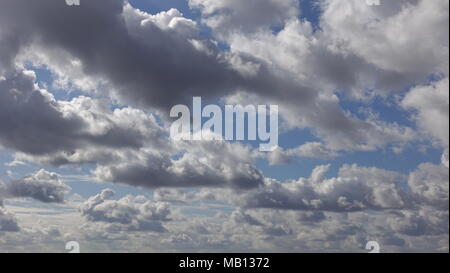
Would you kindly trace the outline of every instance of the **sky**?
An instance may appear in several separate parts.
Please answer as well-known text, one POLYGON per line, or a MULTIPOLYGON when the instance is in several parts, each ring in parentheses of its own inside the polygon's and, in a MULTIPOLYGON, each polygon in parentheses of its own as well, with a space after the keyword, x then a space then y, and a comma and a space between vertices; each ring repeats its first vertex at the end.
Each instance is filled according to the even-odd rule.
POLYGON ((382 0, 379 6, 370 5, 364 0, 164 0, 116 0, 80 1, 80 6, 68 6, 64 0, 0 0, 0 252, 66 252, 65 243, 77 241, 82 252, 366 252, 366 242, 377 241, 382 252, 449 252, 449 162, 449 62, 449 3, 445 0, 382 0), (169 137, 171 108, 177 104, 192 105, 193 97, 199 97, 206 103, 241 105, 279 105, 279 145, 273 152, 260 152, 255 141, 175 141, 169 137))

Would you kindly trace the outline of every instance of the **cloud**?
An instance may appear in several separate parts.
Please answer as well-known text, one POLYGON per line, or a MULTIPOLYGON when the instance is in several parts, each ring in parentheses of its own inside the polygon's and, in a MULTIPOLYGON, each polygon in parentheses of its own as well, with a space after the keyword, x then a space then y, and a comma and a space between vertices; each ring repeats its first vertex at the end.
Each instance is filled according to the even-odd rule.
POLYGON ((189 141, 175 143, 178 153, 177 159, 151 150, 144 150, 140 153, 128 154, 122 154, 119 162, 111 162, 107 164, 100 164, 93 172, 99 180, 118 183, 123 183, 150 188, 171 187, 223 187, 239 189, 253 189, 262 183, 263 177, 259 170, 253 165, 248 148, 242 145, 224 142, 208 141, 195 142, 189 141))
POLYGON ((209 189, 202 189, 195 191, 196 190, 171 189, 165 188, 163 189, 158 189, 154 191, 153 197, 156 201, 169 202, 177 202, 186 203, 202 201, 214 201, 218 198, 214 192, 209 189))
POLYGON ((423 86, 418 86, 409 91, 401 102, 401 106, 409 110, 413 110, 414 112, 413 116, 419 127, 426 135, 431 136, 438 145, 448 149, 449 145, 449 80, 447 77, 429 85, 423 86))
POLYGON ((107 80, 109 86, 118 96, 126 101, 142 106, 151 106, 168 111, 172 105, 191 100, 192 92, 208 97, 212 90, 218 95, 225 89, 234 86, 234 82, 239 82, 241 77, 222 60, 218 54, 210 55, 195 48, 190 40, 198 40, 198 44, 209 44, 204 39, 194 36, 195 23, 182 17, 180 13, 174 10, 154 16, 134 9, 124 1, 90 1, 78 7, 76 12, 60 3, 49 0, 44 0, 37 4, 24 1, 8 1, 8 11, 0 13, 3 32, 16 33, 17 43, 6 48, 9 52, 5 53, 10 58, 22 48, 45 43, 47 48, 62 49, 76 60, 81 62, 84 73, 107 80), (18 25, 13 18, 23 18, 18 25), (107 35, 97 35, 103 32, 107 35), (108 45, 106 51, 104 44, 108 45))
POLYGON ((417 211, 405 211, 395 214, 395 216, 388 219, 388 223, 394 232, 399 234, 417 237, 428 235, 443 235, 448 234, 449 222, 449 215, 448 211, 437 211, 433 209, 428 208, 424 208, 417 211))
POLYGON ((318 223, 326 219, 326 216, 324 212, 322 211, 299 211, 297 215, 298 218, 297 218, 300 223, 318 223))
POLYGON ((314 211, 350 212, 354 211, 396 209, 404 208, 409 206, 404 193, 399 184, 402 180, 400 174, 375 168, 366 168, 355 165, 345 165, 340 169, 338 177, 326 179, 325 175, 330 166, 329 165, 316 167, 309 178, 304 178, 286 183, 281 183, 277 181, 268 179, 263 187, 248 194, 238 201, 242 206, 249 208, 267 208, 278 209, 314 211))
POLYGON ((244 224, 256 226, 263 226, 263 224, 261 222, 250 215, 240 210, 235 210, 231 215, 231 219, 237 224, 244 224))
POLYGON ((409 175, 408 185, 412 195, 419 203, 444 210, 449 210, 449 171, 448 167, 441 165, 435 165, 427 163, 426 164, 422 164, 413 172, 409 175))
POLYGON ((16 232, 20 231, 20 228, 14 215, 10 213, 5 209, 1 203, 0 204, 0 232, 16 232))
POLYGON ((67 194, 70 189, 71 188, 61 182, 57 174, 48 172, 44 170, 41 170, 33 174, 28 175, 18 180, 15 180, 7 184, 7 196, 11 198, 22 197, 27 197, 32 198, 45 203, 63 203, 65 194, 67 194))
POLYGON ((5 147, 14 149, 32 156, 50 156, 59 153, 60 155, 53 159, 51 163, 58 165, 70 162, 67 158, 72 156, 77 149, 93 146, 97 147, 126 148, 134 148, 141 147, 151 139, 161 134, 161 129, 156 125, 156 121, 150 116, 145 115, 143 111, 129 108, 118 109, 111 111, 102 101, 86 97, 75 98, 70 101, 57 101, 51 93, 38 88, 35 82, 36 77, 34 72, 26 70, 16 70, 0 80, 0 144, 5 147))
MULTIPOLYGON (((448 1, 437 1, 430 5, 427 1, 391 1, 378 8, 367 5, 364 1, 353 0, 344 2, 331 0, 320 2, 322 12, 319 30, 314 31, 310 23, 295 18, 287 21, 283 29, 277 33, 269 30, 252 33, 246 33, 237 29, 226 40, 234 54, 249 54, 262 62, 269 63, 272 70, 286 75, 317 91, 313 104, 304 105, 292 96, 274 92, 273 97, 256 97, 256 100, 265 102, 272 99, 280 105, 281 115, 290 128, 309 129, 329 147, 335 150, 349 150, 366 151, 380 149, 391 143, 407 143, 417 138, 412 128, 380 120, 374 114, 362 119, 342 110, 339 104, 342 98, 365 102, 368 108, 374 97, 383 97, 403 92, 414 84, 426 83, 431 74, 448 75, 448 13, 448 1), (427 24, 417 23, 416 18, 420 18, 427 24), (403 52, 414 52, 412 56, 403 52)), ((242 102, 244 96, 235 99, 242 102)), ((254 97, 247 101, 255 101, 254 97)))
POLYGON ((80 207, 81 214, 90 222, 101 222, 111 224, 110 228, 114 229, 134 231, 142 231, 167 232, 162 223, 170 220, 169 216, 171 213, 168 203, 158 202, 154 203, 142 196, 134 196, 128 195, 116 201, 109 199, 116 194, 110 189, 104 189, 101 193, 91 197, 80 207))
POLYGON ((409 77, 424 78, 433 73, 444 73, 448 76, 448 33, 449 5, 448 1, 440 0, 431 2, 423 0, 386 1, 378 9, 367 5, 364 1, 354 0, 344 2, 337 0, 328 0, 323 2, 324 11, 321 19, 321 25, 335 44, 342 46, 337 50, 350 52, 381 69, 409 77))
POLYGON ((286 21, 299 15, 299 4, 297 0, 249 0, 244 2, 237 0, 189 0, 189 6, 200 10, 203 16, 202 21, 222 37, 232 34, 236 31, 246 33, 251 32, 255 32, 261 29, 268 29, 275 26, 283 26, 286 21))
MULTIPOLYGON (((308 158, 326 160, 330 160, 338 156, 337 152, 327 147, 323 143, 317 142, 308 142, 292 149, 285 150, 280 147, 274 151, 270 153, 263 154, 268 160, 271 165, 281 165, 291 163, 294 159, 299 158, 308 158)), ((257 157, 262 155, 258 154, 257 157)))

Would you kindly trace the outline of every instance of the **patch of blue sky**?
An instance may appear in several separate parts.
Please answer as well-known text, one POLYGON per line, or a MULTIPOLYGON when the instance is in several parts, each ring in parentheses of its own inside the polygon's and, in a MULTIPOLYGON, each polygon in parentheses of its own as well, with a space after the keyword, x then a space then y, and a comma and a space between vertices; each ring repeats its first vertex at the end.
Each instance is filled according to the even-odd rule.
POLYGON ((308 158, 293 158, 289 164, 284 165, 270 166, 266 160, 260 159, 256 160, 256 167, 261 170, 262 174, 266 177, 279 180, 280 181, 294 180, 298 179, 302 177, 310 177, 312 170, 319 165, 325 165, 329 163, 329 161, 320 160, 308 158))
POLYGON ((316 31, 320 29, 320 20, 321 12, 320 5, 319 1, 315 0, 300 0, 300 8, 301 12, 300 15, 300 19, 305 20, 310 22, 314 30, 316 31))
POLYGON ((411 118, 411 113, 401 108, 398 102, 390 101, 380 97, 375 97, 368 103, 340 98, 340 104, 341 108, 350 113, 356 117, 360 119, 366 119, 368 116, 368 114, 372 114, 376 116, 378 120, 390 123, 395 123, 399 125, 411 127, 415 127, 415 122, 411 118))
POLYGON ((9 177, 7 171, 8 170, 6 164, 10 163, 12 161, 12 157, 10 152, 6 150, 1 150, 1 147, 0 149, 0 181, 5 181, 5 182, 9 180, 9 177))

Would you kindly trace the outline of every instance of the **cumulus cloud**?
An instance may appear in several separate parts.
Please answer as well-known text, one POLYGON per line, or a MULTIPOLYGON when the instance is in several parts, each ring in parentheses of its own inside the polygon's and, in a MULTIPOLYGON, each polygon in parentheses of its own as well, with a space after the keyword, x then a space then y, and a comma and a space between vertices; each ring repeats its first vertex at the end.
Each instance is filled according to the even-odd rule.
MULTIPOLYGON (((300 103, 291 96, 283 100, 276 94, 276 102, 281 105, 281 114, 290 126, 296 128, 309 128, 330 147, 336 150, 373 150, 381 148, 390 143, 406 143, 416 138, 412 129, 393 123, 384 122, 372 115, 362 120, 341 110, 339 104, 341 99, 329 94, 335 92, 354 99, 370 102, 373 97, 399 93, 411 87, 411 83, 426 83, 431 74, 448 75, 448 23, 448 1, 436 1, 431 5, 426 1, 390 1, 379 7, 368 6, 364 1, 353 0, 344 2, 331 0, 321 2, 321 27, 319 31, 314 32, 309 22, 296 19, 289 20, 281 31, 275 32, 268 30, 250 34, 236 30, 227 40, 233 53, 249 54, 271 64, 271 69, 277 69, 320 93, 315 99, 315 103, 304 105, 300 103), (417 18, 421 18, 428 23, 415 26, 417 18), (412 56, 404 52, 414 52, 412 56)), ((271 99, 265 97, 258 100, 266 101, 271 99)), ((255 101, 254 97, 247 101, 255 101)))
POLYGON ((170 220, 169 216, 171 212, 169 205, 163 202, 153 202, 142 196, 133 196, 129 195, 117 200, 110 200, 115 194, 111 189, 104 189, 101 193, 91 197, 79 207, 81 212, 89 222, 100 222, 112 224, 112 228, 134 231, 144 231, 167 232, 162 223, 170 220))
POLYGON ((123 154, 120 163, 112 162, 108 164, 100 165, 95 169, 94 173, 100 180, 118 183, 125 183, 136 186, 140 186, 149 188, 170 187, 224 187, 240 189, 245 189, 254 188, 262 183, 263 177, 260 171, 253 165, 249 150, 243 145, 224 142, 207 141, 197 142, 186 141, 176 143, 179 154, 177 159, 156 153, 152 150, 145 150, 140 153, 134 153, 134 155, 129 153, 123 154))
POLYGON ((382 69, 405 76, 426 77, 433 73, 444 73, 448 75, 448 36, 449 2, 442 0, 430 2, 425 0, 415 0, 385 1, 378 9, 367 5, 364 1, 354 0, 344 2, 337 0, 328 0, 323 2, 324 8, 321 25, 334 42, 340 45, 340 49, 354 54, 362 58, 367 62, 373 64, 382 69), (367 39, 360 39, 363 35, 367 39))
POLYGON ((322 211, 301 211, 297 214, 297 218, 300 223, 318 223, 326 219, 326 216, 324 212, 322 211))
POLYGON ((258 226, 262 226, 265 224, 263 224, 258 220, 250 215, 240 210, 235 210, 231 215, 231 219, 237 224, 244 224, 258 226))
POLYGON ((246 195, 243 199, 239 201, 244 207, 253 208, 269 208, 295 210, 312 210, 342 212, 345 211, 358 211, 370 209, 374 210, 393 209, 399 209, 408 207, 408 201, 406 200, 404 191, 400 188, 401 175, 397 173, 374 168, 370 168, 360 167, 356 165, 345 165, 340 169, 338 177, 327 179, 325 177, 330 165, 316 167, 309 178, 304 178, 286 183, 281 183, 275 180, 267 179, 264 186, 257 190, 246 195))
POLYGON ((449 168, 442 165, 422 164, 415 171, 410 174, 408 185, 414 198, 422 204, 436 207, 447 211, 449 207, 449 168))
POLYGON ((270 27, 283 26, 286 21, 300 14, 298 0, 249 0, 244 2, 237 0, 189 0, 189 5, 194 8, 199 9, 204 17, 203 22, 215 31, 219 33, 222 37, 231 34, 236 31, 247 33, 257 31, 261 29, 269 29, 270 27))
POLYGON ((448 149, 449 145, 449 78, 445 78, 426 86, 418 86, 409 91, 403 100, 401 104, 404 108, 412 110, 416 112, 413 116, 419 126, 427 136, 431 136, 438 145, 448 149))
POLYGON ((423 208, 417 211, 404 211, 396 213, 393 217, 388 218, 388 223, 391 229, 396 233, 411 236, 417 237, 427 235, 437 235, 448 234, 449 222, 449 215, 448 211, 437 211, 433 209, 427 208, 423 208))
POLYGON ((6 185, 7 197, 27 197, 32 198, 45 203, 60 203, 64 202, 65 195, 69 192, 70 188, 66 185, 60 181, 59 176, 55 173, 48 172, 44 170, 41 170, 33 174, 28 175, 18 180, 15 180, 6 185))
MULTIPOLYGON (((271 165, 281 165, 290 163, 296 158, 309 158, 325 160, 330 160, 337 157, 338 153, 335 151, 327 147, 323 143, 317 142, 309 142, 292 149, 283 150, 280 146, 274 151, 270 153, 263 154, 268 160, 271 165)), ((257 154, 256 157, 261 156, 261 154, 257 154)))

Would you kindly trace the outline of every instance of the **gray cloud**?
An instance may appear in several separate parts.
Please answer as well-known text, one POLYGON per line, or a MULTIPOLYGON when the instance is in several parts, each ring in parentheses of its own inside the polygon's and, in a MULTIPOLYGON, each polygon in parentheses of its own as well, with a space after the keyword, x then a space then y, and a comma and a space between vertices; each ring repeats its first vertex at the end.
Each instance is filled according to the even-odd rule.
POLYGON ((310 210, 344 212, 358 211, 370 209, 374 210, 393 209, 399 209, 410 206, 406 196, 400 185, 402 178, 398 173, 383 170, 375 168, 366 168, 353 165, 344 165, 339 172, 339 177, 326 179, 325 176, 329 166, 320 166, 314 169, 310 178, 301 178, 296 181, 292 181, 288 183, 281 183, 277 181, 267 180, 264 186, 259 189, 247 194, 243 199, 238 200, 244 207, 253 208, 267 208, 297 210, 310 210))
POLYGON ((413 172, 409 175, 408 185, 414 199, 420 204, 432 206, 436 208, 449 211, 449 171, 448 167, 442 165, 422 164, 413 172))
POLYGON ((0 232, 16 232, 20 231, 20 228, 14 215, 10 213, 5 209, 1 203, 0 204, 0 232))
POLYGON ((231 215, 231 219, 237 224, 244 224, 256 226, 262 226, 265 224, 263 224, 258 220, 250 215, 240 210, 235 210, 231 215))
POLYGON ((189 0, 189 5, 193 8, 199 9, 204 17, 202 21, 206 24, 222 37, 225 37, 237 31, 245 33, 257 31, 261 29, 265 30, 271 27, 279 27, 284 25, 285 21, 294 18, 300 14, 298 0, 248 0, 244 2, 237 0, 189 0))
POLYGON ((448 234, 449 224, 449 215, 448 211, 437 211, 428 207, 424 207, 419 210, 415 211, 403 211, 395 213, 394 212, 394 216, 388 219, 388 223, 391 229, 395 232, 399 234, 417 237, 424 236, 430 236, 443 235, 448 234))
MULTIPOLYGON (((164 18, 154 17, 140 13, 128 6, 124 7, 124 1, 90 1, 82 5, 75 11, 62 3, 46 0, 36 3, 30 3, 26 1, 8 1, 8 11, 0 14, 2 27, 19 36, 18 41, 25 41, 17 46, 25 47, 30 44, 44 42, 47 48, 62 48, 81 61, 85 73, 107 79, 122 98, 136 104, 161 108, 166 112, 177 103, 190 101, 193 94, 208 97, 229 91, 239 86, 247 84, 243 77, 229 66, 226 61, 217 53, 209 54, 197 49, 190 40, 198 40, 198 45, 205 43, 197 39, 194 34, 184 33, 191 39, 179 34, 179 29, 186 31, 186 26, 193 24, 174 13, 169 14, 164 18), (19 22, 15 22, 15 18, 23 18, 19 22)), ((12 56, 18 49, 17 48, 4 55, 12 56)))
POLYGON ((57 174, 48 172, 44 170, 41 170, 33 174, 28 175, 18 180, 15 180, 7 184, 6 189, 7 197, 27 197, 32 198, 45 203, 60 203, 64 202, 65 195, 69 192, 70 188, 59 180, 59 176, 57 174))
MULTIPOLYGON (((0 78, 0 145, 33 155, 47 155, 59 152, 68 156, 72 155, 78 148, 89 146, 123 148, 138 148, 149 142, 150 139, 155 138, 162 134, 155 121, 141 111, 128 108, 112 111, 108 109, 101 101, 86 97, 79 97, 69 101, 58 101, 47 91, 37 88, 35 81, 35 75, 33 71, 16 70, 0 78), (137 122, 131 123, 131 118, 139 118, 137 122)), ((54 160, 56 165, 66 163, 62 160, 54 160)))
POLYGON ((322 211, 301 211, 297 213, 297 218, 300 223, 318 223, 325 220, 326 218, 326 216, 324 212, 322 211))
POLYGON ((163 154, 158 154, 151 150, 132 155, 128 154, 121 155, 120 163, 112 162, 98 166, 94 173, 99 180, 119 183, 123 183, 150 188, 171 187, 225 187, 239 189, 249 189, 257 187, 262 184, 263 176, 259 170, 253 165, 248 149, 240 144, 233 144, 225 142, 208 141, 194 142, 189 141, 176 143, 179 154, 177 160, 163 154))
POLYGON ((170 220, 169 215, 172 213, 167 203, 159 202, 154 203, 142 196, 133 196, 129 195, 119 200, 111 200, 115 193, 109 189, 105 189, 101 193, 91 197, 79 207, 82 214, 88 221, 95 222, 102 222, 112 224, 109 228, 122 230, 139 231, 167 232, 162 223, 170 220))

